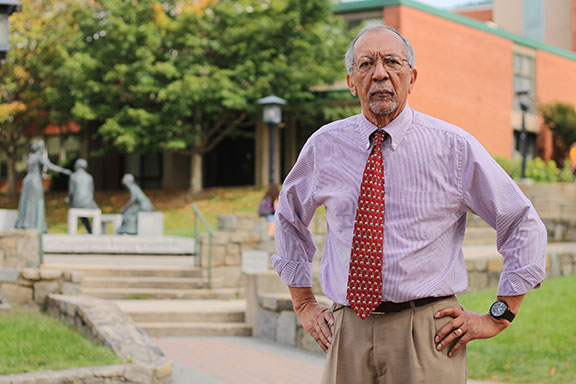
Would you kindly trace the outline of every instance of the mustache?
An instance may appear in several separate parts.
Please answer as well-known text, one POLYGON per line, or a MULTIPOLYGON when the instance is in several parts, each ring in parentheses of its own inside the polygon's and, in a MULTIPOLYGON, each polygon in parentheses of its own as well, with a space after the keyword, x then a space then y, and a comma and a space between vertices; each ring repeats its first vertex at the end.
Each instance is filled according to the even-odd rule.
POLYGON ((386 87, 378 86, 377 86, 370 89, 370 98, 371 98, 377 94, 380 93, 384 93, 388 94, 392 97, 395 98, 396 96, 395 91, 386 87))

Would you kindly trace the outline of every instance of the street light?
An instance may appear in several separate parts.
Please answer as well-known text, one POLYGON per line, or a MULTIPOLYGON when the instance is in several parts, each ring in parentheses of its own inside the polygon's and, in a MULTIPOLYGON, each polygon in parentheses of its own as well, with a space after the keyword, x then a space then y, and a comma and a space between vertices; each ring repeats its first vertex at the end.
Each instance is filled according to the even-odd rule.
POLYGON ((20 1, 14 0, 0 0, 0 62, 4 60, 7 52, 9 48, 9 18, 12 13, 21 11, 22 5, 20 1))
POLYGON ((520 150, 522 158, 521 176, 522 180, 526 178, 526 162, 528 145, 527 140, 526 121, 525 117, 526 113, 529 109, 530 105, 530 94, 529 90, 520 89, 516 91, 516 93, 522 113, 521 127, 520 138, 520 150))
POLYGON ((257 100, 258 104, 263 106, 263 121, 268 125, 269 131, 269 184, 273 184, 275 181, 274 163, 275 157, 275 134, 277 125, 282 122, 282 105, 286 105, 287 101, 277 96, 271 95, 257 100))

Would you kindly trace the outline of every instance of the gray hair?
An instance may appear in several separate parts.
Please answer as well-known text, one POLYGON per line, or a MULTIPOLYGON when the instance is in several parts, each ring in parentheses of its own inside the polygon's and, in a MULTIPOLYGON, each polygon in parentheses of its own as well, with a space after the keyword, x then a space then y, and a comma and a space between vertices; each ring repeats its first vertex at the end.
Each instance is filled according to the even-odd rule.
POLYGON ((392 31, 401 38, 404 44, 405 53, 407 57, 408 62, 411 68, 414 68, 415 61, 415 57, 413 48, 410 43, 402 34, 392 27, 385 25, 368 25, 361 30, 351 42, 344 56, 345 62, 346 67, 348 74, 352 74, 354 62, 354 48, 357 41, 365 34, 369 32, 382 29, 392 31))

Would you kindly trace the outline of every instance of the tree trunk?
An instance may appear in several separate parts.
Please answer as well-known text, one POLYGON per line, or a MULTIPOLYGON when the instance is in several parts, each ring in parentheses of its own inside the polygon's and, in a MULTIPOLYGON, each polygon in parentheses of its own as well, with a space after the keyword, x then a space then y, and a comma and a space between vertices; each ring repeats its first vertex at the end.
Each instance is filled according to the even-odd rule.
POLYGON ((190 165, 190 177, 189 194, 192 195, 199 193, 203 190, 203 175, 202 170, 203 156, 194 151, 191 156, 190 165))
POLYGON ((8 196, 12 197, 16 195, 16 180, 15 176, 16 172, 15 167, 16 163, 15 158, 16 153, 10 153, 7 157, 7 162, 8 180, 7 178, 8 186, 8 196))

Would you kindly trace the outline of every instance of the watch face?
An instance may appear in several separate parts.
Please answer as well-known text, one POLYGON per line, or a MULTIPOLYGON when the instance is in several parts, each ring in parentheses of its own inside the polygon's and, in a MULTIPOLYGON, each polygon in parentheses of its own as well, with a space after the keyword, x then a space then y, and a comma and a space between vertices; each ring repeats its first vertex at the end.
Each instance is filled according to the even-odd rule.
POLYGON ((507 308, 507 306, 504 302, 498 301, 492 305, 491 312, 493 316, 497 317, 502 316, 505 312, 507 308))

